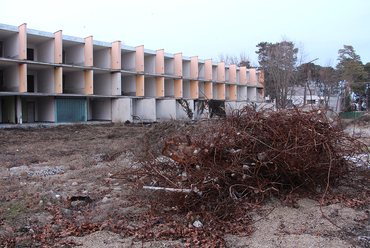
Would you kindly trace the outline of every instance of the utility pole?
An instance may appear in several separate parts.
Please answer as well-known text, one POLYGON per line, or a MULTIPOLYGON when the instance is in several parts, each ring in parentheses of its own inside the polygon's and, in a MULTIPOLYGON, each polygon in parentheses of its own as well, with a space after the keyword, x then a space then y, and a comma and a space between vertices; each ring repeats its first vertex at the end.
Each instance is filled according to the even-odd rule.
POLYGON ((308 75, 308 65, 314 61, 318 60, 320 58, 315 58, 317 59, 311 60, 312 61, 306 63, 305 72, 306 76, 305 74, 305 79, 304 94, 304 104, 302 105, 306 105, 307 91, 308 75))

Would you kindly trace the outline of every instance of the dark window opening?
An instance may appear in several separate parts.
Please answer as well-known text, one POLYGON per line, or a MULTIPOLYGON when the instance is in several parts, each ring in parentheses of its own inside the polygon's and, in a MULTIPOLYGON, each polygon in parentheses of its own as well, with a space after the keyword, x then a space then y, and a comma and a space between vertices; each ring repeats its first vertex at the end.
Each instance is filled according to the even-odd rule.
POLYGON ((34 49, 30 48, 27 48, 27 60, 35 61, 34 60, 34 49))
POLYGON ((66 93, 66 89, 65 78, 66 77, 64 73, 62 76, 62 93, 66 93))
POLYGON ((27 92, 34 92, 34 75, 27 75, 27 92))
POLYGON ((4 90, 4 86, 3 83, 4 85, 3 74, 3 70, 0 70, 0 91, 3 91, 4 90))
POLYGON ((66 52, 64 49, 62 52, 62 63, 65 64, 66 64, 66 52))
POLYGON ((0 57, 3 57, 3 43, 4 42, 0 41, 0 57))
POLYGON ((27 121, 28 123, 32 123, 35 122, 35 103, 33 102, 27 102, 27 121))

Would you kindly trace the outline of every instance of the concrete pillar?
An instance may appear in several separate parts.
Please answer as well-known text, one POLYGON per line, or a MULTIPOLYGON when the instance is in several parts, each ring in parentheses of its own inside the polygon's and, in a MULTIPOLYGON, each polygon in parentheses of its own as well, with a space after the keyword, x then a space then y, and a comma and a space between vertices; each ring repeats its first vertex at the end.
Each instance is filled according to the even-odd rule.
POLYGON ((230 65, 229 68, 229 82, 232 83, 236 83, 236 65, 234 64, 235 65, 230 65))
POLYGON ((62 67, 55 67, 54 72, 54 93, 57 94, 63 93, 63 86, 62 84, 63 82, 62 77, 63 79, 62 71, 62 67))
POLYGON ((209 60, 205 60, 205 79, 208 80, 212 80, 212 59, 207 59, 209 60))
POLYGON ((111 69, 121 69, 121 41, 117 41, 112 43, 111 44, 111 69))
POLYGON ((164 77, 157 77, 156 80, 156 97, 164 97, 164 77))
POLYGON ((183 96, 183 83, 182 79, 175 79, 174 82, 175 94, 175 98, 182 98, 183 96))
POLYGON ((163 49, 161 50, 157 50, 156 53, 156 74, 162 74, 160 75, 164 74, 164 51, 163 49))
POLYGON ((256 69, 254 68, 250 68, 249 71, 249 85, 257 86, 256 85, 256 69))
POLYGON ((217 87, 217 95, 218 93, 217 99, 221 100, 225 100, 225 93, 226 89, 225 84, 218 84, 217 87))
POLYGON ((237 85, 230 85, 229 88, 229 100, 237 100, 237 85))
POLYGON ((190 77, 193 78, 198 78, 198 56, 193 56, 195 57, 191 57, 190 66, 190 77))
POLYGON ((138 46, 137 48, 136 46, 135 61, 135 66, 136 72, 144 72, 144 46, 138 46))
POLYGON ((246 68, 247 67, 244 66, 240 67, 239 76, 239 84, 247 84, 247 75, 246 68))
POLYGON ((207 99, 213 99, 213 83, 211 82, 203 84, 205 85, 205 92, 204 92, 206 100, 207 99))
POLYGON ((92 36, 85 38, 84 52, 85 56, 84 62, 86 67, 87 66, 92 67, 93 65, 93 36, 92 36))
POLYGON ((136 96, 144 96, 144 75, 137 75, 136 78, 136 96))
POLYGON ((93 70, 86 70, 85 73, 85 94, 87 95, 95 93, 93 91, 93 70))
POLYGON ((54 63, 62 63, 62 30, 60 30, 56 32, 54 34, 54 63))
POLYGON ((217 74, 217 81, 219 81, 224 82, 225 80, 225 62, 220 62, 218 63, 217 74))
POLYGON ((199 96, 199 81, 190 81, 190 97, 194 99, 197 99, 199 96))
POLYGON ((184 75, 182 73, 182 53, 179 53, 174 55, 174 75, 176 76, 180 76, 184 75))
POLYGON ((20 60, 24 60, 27 59, 27 24, 25 23, 20 26, 19 27, 19 58, 20 60))

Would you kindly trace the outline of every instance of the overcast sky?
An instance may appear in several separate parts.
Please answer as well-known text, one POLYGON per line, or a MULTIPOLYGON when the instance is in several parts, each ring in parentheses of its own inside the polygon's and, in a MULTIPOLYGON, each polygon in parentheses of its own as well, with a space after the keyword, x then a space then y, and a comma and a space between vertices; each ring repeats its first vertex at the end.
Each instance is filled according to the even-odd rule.
POLYGON ((65 0, 61 1, 45 0, 0 0, 0 6, 1 12, 0 23, 18 26, 26 22, 28 28, 51 32, 63 30, 63 34, 85 38, 93 34, 94 40, 110 42, 121 40, 125 45, 134 46, 144 45, 146 49, 156 50, 163 49, 168 53, 177 53, 182 52, 186 57, 197 56, 201 59, 213 59, 218 60, 220 54, 238 55, 244 53, 249 56, 253 64, 257 65, 258 61, 255 53, 257 44, 264 41, 274 43, 280 41, 284 38, 296 43, 297 47, 302 47, 306 55, 306 62, 318 58, 317 64, 335 66, 337 62, 338 52, 345 45, 352 45, 364 64, 370 61, 370 0, 267 0, 232 0, 228 1, 214 0, 144 0, 140 1, 112 0, 103 1, 91 0, 65 0))

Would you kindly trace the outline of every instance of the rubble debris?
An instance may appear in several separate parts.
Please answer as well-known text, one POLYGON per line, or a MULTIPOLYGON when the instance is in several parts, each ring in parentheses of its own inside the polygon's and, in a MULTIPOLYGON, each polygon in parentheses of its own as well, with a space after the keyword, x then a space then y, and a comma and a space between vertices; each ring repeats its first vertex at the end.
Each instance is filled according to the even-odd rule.
POLYGON ((72 196, 72 197, 67 199, 66 204, 66 205, 68 208, 73 207, 77 207, 85 206, 94 202, 95 201, 88 196, 72 196))
POLYGON ((194 221, 193 226, 197 228, 202 228, 203 226, 203 225, 199 220, 195 220, 197 221, 194 221))
POLYGON ((65 171, 57 167, 55 169, 53 168, 48 168, 43 170, 37 171, 28 171, 27 174, 29 176, 39 175, 46 176, 48 175, 63 174, 64 172, 65 171))

